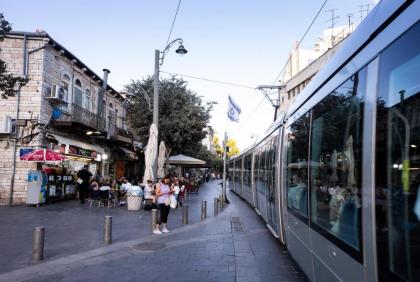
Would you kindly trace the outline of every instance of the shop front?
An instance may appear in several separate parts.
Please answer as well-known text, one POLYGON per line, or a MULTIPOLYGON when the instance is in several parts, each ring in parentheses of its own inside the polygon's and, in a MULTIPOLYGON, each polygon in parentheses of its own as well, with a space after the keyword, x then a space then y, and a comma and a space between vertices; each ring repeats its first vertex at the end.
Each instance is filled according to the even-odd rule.
POLYGON ((102 147, 55 134, 48 134, 47 138, 55 141, 54 151, 58 152, 65 157, 65 160, 60 163, 54 164, 46 164, 42 166, 42 170, 46 171, 48 178, 47 190, 48 188, 49 201, 76 197, 77 189, 76 176, 77 172, 87 165, 90 172, 94 175, 97 170, 101 171, 103 161, 107 159, 107 155, 102 147))

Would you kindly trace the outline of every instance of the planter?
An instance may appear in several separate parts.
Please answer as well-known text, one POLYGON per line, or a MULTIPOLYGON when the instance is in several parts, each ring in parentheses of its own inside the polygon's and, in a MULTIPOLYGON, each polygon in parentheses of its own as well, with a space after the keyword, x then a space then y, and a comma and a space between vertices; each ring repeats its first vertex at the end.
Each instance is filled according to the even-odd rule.
POLYGON ((132 195, 127 195, 127 209, 130 210, 138 210, 140 209, 143 198, 144 197, 132 195))

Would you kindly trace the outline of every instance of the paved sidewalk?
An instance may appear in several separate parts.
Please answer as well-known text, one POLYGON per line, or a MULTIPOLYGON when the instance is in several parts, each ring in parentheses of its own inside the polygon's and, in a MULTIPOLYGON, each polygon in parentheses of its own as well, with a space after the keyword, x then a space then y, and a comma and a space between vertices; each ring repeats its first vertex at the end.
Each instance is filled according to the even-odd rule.
MULTIPOLYGON (((199 212, 196 213, 197 217, 191 212, 191 220, 197 223, 175 228, 170 234, 152 235, 148 229, 148 235, 140 236, 133 236, 137 239, 127 241, 119 240, 111 245, 59 258, 51 258, 43 263, 27 267, 0 275, 0 281, 183 281, 305 281, 303 275, 296 269, 284 247, 272 237, 262 221, 248 205, 234 195, 229 195, 231 203, 223 212, 216 217, 211 217, 204 221, 199 222, 199 212)), ((219 187, 216 182, 209 182, 202 188, 202 197, 210 197, 218 193, 219 187)), ((197 197, 196 203, 191 199, 191 207, 197 205, 199 210, 200 202, 197 197)), ((208 215, 213 215, 212 205, 208 204, 208 215)), ((172 216, 170 220, 174 221, 178 215, 172 216)))
MULTIPOLYGON (((34 227, 43 225, 46 229, 44 258, 46 261, 102 247, 103 243, 103 237, 104 215, 111 215, 113 219, 113 239, 114 243, 142 238, 151 235, 151 211, 128 211, 127 207, 105 208, 89 207, 88 203, 81 205, 77 200, 72 201, 65 201, 39 207, 28 207, 24 206, 8 207, 4 206, 0 207, 0 274, 31 265, 32 232, 34 227)), ((213 198, 219 194, 221 189, 217 181, 206 183, 200 188, 198 195, 191 194, 189 198, 189 223, 195 223, 200 221, 202 200, 208 200, 208 215, 213 216, 213 198)), ((168 229, 182 227, 182 208, 170 211, 168 229)))

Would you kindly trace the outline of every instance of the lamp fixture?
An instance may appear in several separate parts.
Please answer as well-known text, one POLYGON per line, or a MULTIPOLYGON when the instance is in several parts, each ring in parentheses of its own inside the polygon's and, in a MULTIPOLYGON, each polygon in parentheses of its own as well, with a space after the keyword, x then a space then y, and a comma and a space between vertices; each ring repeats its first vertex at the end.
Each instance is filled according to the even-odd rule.
POLYGON ((186 54, 188 52, 182 44, 180 43, 179 47, 177 48, 175 52, 180 55, 181 55, 181 56, 186 54))

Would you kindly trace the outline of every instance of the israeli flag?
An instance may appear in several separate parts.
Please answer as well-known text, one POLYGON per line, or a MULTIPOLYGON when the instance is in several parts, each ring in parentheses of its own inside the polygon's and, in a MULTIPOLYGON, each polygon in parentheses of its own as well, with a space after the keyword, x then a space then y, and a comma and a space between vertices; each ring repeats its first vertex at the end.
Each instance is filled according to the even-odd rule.
POLYGON ((229 95, 228 100, 228 116, 230 120, 235 122, 239 122, 239 114, 241 113, 241 109, 240 108, 233 100, 229 95))

